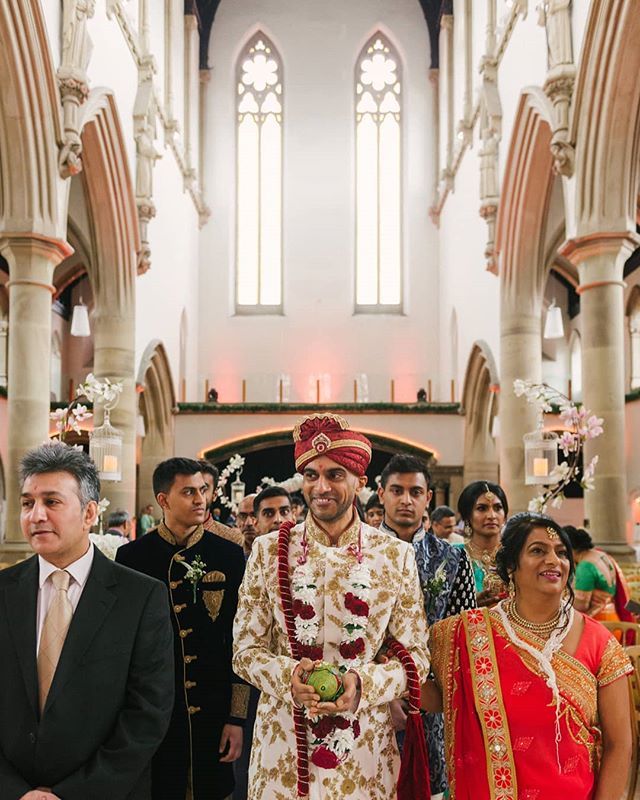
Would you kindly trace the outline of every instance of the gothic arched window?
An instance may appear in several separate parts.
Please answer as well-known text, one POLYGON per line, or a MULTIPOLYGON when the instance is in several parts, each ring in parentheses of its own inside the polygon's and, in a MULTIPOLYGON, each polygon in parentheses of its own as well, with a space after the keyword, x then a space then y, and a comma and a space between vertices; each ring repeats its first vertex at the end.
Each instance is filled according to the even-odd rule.
POLYGON ((238 59, 236 75, 237 147, 236 275, 236 306, 238 310, 280 311, 282 302, 282 66, 280 57, 269 39, 259 32, 251 38, 238 59))
POLYGON ((385 37, 379 31, 369 41, 358 58, 356 70, 355 102, 356 146, 356 307, 360 310, 400 310, 402 301, 402 276, 401 197, 402 192, 401 101, 401 67, 398 55, 385 37))

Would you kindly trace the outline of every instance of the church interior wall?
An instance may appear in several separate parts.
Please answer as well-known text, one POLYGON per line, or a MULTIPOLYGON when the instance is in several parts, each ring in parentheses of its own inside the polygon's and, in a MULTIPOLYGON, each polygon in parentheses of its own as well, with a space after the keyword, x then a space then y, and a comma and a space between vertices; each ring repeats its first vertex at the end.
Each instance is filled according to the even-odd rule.
MULTIPOLYGON (((361 415, 350 413, 349 418, 351 424, 364 432, 378 434, 409 443, 433 451, 438 467, 459 466, 463 461, 464 418, 456 414, 418 415, 405 414, 401 415, 368 413, 361 415)), ((300 418, 300 414, 271 413, 263 415, 239 414, 181 414, 176 417, 175 424, 176 455, 193 457, 194 453, 203 453, 215 446, 275 431, 291 431, 300 418)), ((291 473, 295 471, 292 462, 291 473)))
POLYGON ((206 173, 212 220, 201 232, 201 318, 215 319, 215 336, 200 336, 200 368, 227 402, 241 399, 241 380, 246 377, 249 400, 276 400, 278 374, 291 374, 291 400, 315 400, 313 375, 331 374, 331 387, 322 399, 344 401, 353 399, 353 380, 359 372, 368 375, 370 400, 389 400, 390 378, 396 378, 396 400, 411 400, 428 378, 437 381, 437 331, 433 319, 438 277, 437 233, 427 221, 432 166, 430 162, 432 128, 430 87, 427 81, 429 50, 427 31, 419 5, 413 2, 332 2, 319 9, 314 5, 281 0, 267 4, 222 1, 217 13, 210 48, 212 75, 209 88, 207 128, 210 136, 206 173), (374 314, 354 314, 354 76, 356 59, 369 37, 380 27, 401 53, 403 75, 404 153, 404 314, 390 317, 374 314), (258 27, 271 37, 282 56, 284 81, 283 242, 283 316, 244 316, 234 314, 235 139, 234 118, 235 59, 247 39, 258 27), (348 347, 335 345, 347 340, 348 347))

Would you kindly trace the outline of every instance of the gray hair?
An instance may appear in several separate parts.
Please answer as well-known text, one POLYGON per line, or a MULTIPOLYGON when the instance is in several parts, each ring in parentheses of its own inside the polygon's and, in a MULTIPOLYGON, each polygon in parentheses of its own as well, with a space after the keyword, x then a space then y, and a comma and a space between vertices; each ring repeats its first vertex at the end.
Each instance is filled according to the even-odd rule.
POLYGON ((108 520, 108 528, 115 528, 120 527, 124 525, 130 520, 130 516, 129 512, 123 509, 117 509, 110 513, 108 520))
POLYGON ((78 494, 81 506, 84 510, 90 501, 98 502, 100 498, 100 482, 96 465, 82 449, 78 449, 57 441, 53 441, 27 451, 21 460, 19 468, 19 474, 21 485, 31 476, 40 474, 56 472, 67 472, 76 479, 78 486, 78 494))

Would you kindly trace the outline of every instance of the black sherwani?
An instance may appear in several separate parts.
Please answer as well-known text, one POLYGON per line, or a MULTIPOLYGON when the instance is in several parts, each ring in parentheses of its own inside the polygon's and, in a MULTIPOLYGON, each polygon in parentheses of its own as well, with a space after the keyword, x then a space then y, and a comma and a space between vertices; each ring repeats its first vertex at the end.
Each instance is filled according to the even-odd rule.
POLYGON ((184 800, 190 782, 192 800, 221 800, 232 793, 234 785, 232 764, 219 762, 219 747, 223 726, 229 724, 243 725, 248 701, 248 686, 233 674, 231 667, 232 647, 232 627, 237 605, 237 597, 244 570, 244 559, 241 547, 199 527, 185 543, 179 546, 168 528, 163 524, 141 538, 118 549, 116 558, 120 563, 164 581, 169 589, 174 633, 175 701, 169 732, 152 762, 152 800, 184 800), (195 584, 195 603, 193 584, 187 580, 184 564, 191 565, 198 555, 204 564, 205 576, 195 584))

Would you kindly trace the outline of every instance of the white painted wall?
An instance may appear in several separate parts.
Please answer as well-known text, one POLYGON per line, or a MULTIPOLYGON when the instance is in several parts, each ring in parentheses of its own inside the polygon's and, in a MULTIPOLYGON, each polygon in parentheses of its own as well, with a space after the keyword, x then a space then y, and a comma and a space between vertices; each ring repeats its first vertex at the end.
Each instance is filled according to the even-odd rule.
MULTIPOLYGON (((354 415, 347 412, 346 416, 353 428, 366 434, 378 434, 404 441, 415 446, 428 449, 433 452, 439 466, 457 466, 462 462, 464 421, 458 414, 439 415, 375 414, 354 415)), ((181 414, 176 417, 176 456, 192 457, 201 455, 211 447, 272 432, 293 431, 295 424, 301 420, 302 414, 263 414, 181 414)))
POLYGON ((371 400, 389 399, 389 379, 396 378, 396 400, 410 400, 430 376, 435 380, 438 369, 437 330, 438 236, 427 216, 434 170, 431 161, 433 127, 428 69, 430 56, 427 29, 419 4, 413 0, 330 0, 320 6, 310 0, 273 0, 267 4, 246 0, 223 0, 217 13, 210 47, 211 80, 208 95, 206 184, 213 218, 201 233, 200 290, 200 372, 218 388, 222 402, 241 399, 241 380, 246 377, 248 400, 276 400, 278 373, 289 373, 292 378, 291 400, 309 400, 309 375, 329 372, 332 387, 326 400, 352 400, 355 374, 368 373, 371 400), (379 27, 391 38, 402 56, 404 83, 404 316, 354 315, 354 150, 353 111, 354 65, 361 48, 379 27), (238 52, 258 27, 277 45, 284 64, 284 316, 234 316, 235 143, 234 112, 234 70, 238 52))
MULTIPOLYGON (((201 399, 197 389, 196 345, 198 318, 198 252, 199 236, 198 217, 191 197, 184 191, 183 178, 173 152, 166 144, 162 125, 158 123, 156 145, 162 156, 156 163, 153 176, 156 217, 148 224, 152 263, 150 271, 136 279, 136 370, 145 349, 151 340, 160 339, 167 350, 177 394, 180 333, 180 316, 183 309, 187 309, 192 335, 191 347, 187 351, 187 392, 195 399, 201 399)), ((133 124, 133 111, 138 81, 137 67, 116 19, 107 17, 106 3, 96 3, 95 14, 87 26, 94 46, 88 71, 91 87, 104 86, 114 91, 128 157, 130 175, 135 187, 136 153, 133 124)), ((184 21, 183 4, 177 0, 166 0, 173 3, 172 56, 174 112, 182 128, 184 85, 184 21)), ((160 100, 165 99, 164 64, 165 0, 151 0, 150 7, 151 48, 158 70, 154 80, 160 100)), ((138 3, 132 1, 123 5, 136 33, 138 28, 138 3)))

